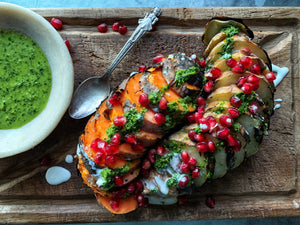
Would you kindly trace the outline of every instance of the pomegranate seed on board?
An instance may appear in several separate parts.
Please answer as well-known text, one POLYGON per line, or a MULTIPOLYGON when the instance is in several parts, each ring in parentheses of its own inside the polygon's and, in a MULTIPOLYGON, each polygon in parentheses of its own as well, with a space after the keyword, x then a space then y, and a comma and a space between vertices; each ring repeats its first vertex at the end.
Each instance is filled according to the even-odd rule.
POLYGON ((153 64, 157 64, 159 62, 163 60, 163 55, 161 54, 159 54, 153 58, 153 64))
POLYGON ((61 20, 56 18, 52 18, 50 22, 51 25, 57 30, 61 30, 63 25, 61 20))
POLYGON ((258 109, 258 105, 256 104, 250 104, 248 108, 251 113, 253 114, 257 113, 258 109))
POLYGON ((151 163, 149 159, 144 159, 142 164, 142 168, 146 170, 149 169, 150 169, 151 165, 151 163))
POLYGON ((205 135, 201 133, 197 134, 195 134, 194 138, 196 139, 194 140, 198 142, 205 141, 205 135))
POLYGON ((227 137, 227 142, 230 147, 234 147, 236 144, 236 138, 229 134, 227 137))
POLYGON ((238 64, 232 68, 232 72, 235 73, 242 74, 244 72, 244 68, 243 65, 239 64, 238 64))
POLYGON ((265 74, 266 79, 270 82, 274 81, 276 78, 275 74, 272 72, 267 72, 269 73, 265 74))
POLYGON ((204 91, 208 93, 212 91, 213 87, 214 84, 212 80, 209 80, 204 86, 204 88, 203 86, 204 91))
POLYGON ((199 168, 194 168, 192 172, 192 178, 195 179, 199 177, 200 173, 199 168))
POLYGON ((139 72, 145 72, 147 69, 146 65, 140 65, 138 71, 139 72))
POLYGON ((69 51, 70 51, 71 45, 70 47, 70 42, 68 40, 64 40, 64 42, 69 51))
POLYGON ((139 97, 139 103, 143 106, 147 106, 149 103, 149 97, 147 93, 141 93, 139 97))
POLYGON ((203 152, 204 153, 208 151, 208 147, 207 142, 203 141, 201 142, 199 142, 196 144, 196 148, 199 152, 203 152))
POLYGON ((207 144, 208 146, 208 151, 213 153, 214 152, 218 149, 217 148, 213 141, 212 140, 208 140, 207 144))
POLYGON ((191 139, 189 140, 195 141, 195 139, 196 131, 192 129, 188 131, 188 137, 191 139))
POLYGON ((121 141, 121 137, 120 133, 115 133, 111 138, 110 143, 117 145, 120 145, 121 141))
POLYGON ((196 165, 197 164, 197 160, 193 157, 189 157, 191 158, 188 160, 188 164, 189 168, 193 169, 196 165))
POLYGON ((116 93, 115 93, 108 99, 110 100, 108 100, 110 104, 114 105, 118 103, 119 103, 120 99, 120 94, 116 93))
POLYGON ((188 162, 190 158, 189 154, 186 150, 182 150, 184 151, 181 151, 180 156, 181 156, 181 160, 185 163, 189 163, 188 162))
POLYGON ((234 108, 228 108, 227 113, 228 111, 229 116, 232 118, 237 118, 240 114, 238 109, 234 108))
POLYGON ((135 185, 134 184, 130 184, 127 188, 127 193, 133 193, 135 190, 135 185))
POLYGON ((141 174, 143 178, 147 179, 150 175, 150 170, 149 169, 145 170, 147 169, 141 169, 141 174))
POLYGON ((238 139, 236 139, 236 143, 234 147, 233 146, 233 150, 237 152, 241 150, 242 145, 240 140, 238 139))
POLYGON ((179 181, 178 186, 181 188, 183 188, 187 186, 189 181, 189 177, 185 175, 186 176, 181 177, 181 179, 179 181))
POLYGON ((168 101, 167 100, 165 97, 161 97, 159 104, 159 108, 163 110, 167 108, 168 101))
POLYGON ((245 94, 251 94, 251 93, 253 90, 253 85, 252 85, 249 83, 245 83, 241 88, 241 89, 244 93, 245 94))
POLYGON ((242 64, 244 68, 246 68, 250 67, 252 63, 252 59, 251 58, 247 56, 248 57, 244 57, 240 59, 239 63, 241 63, 242 64))
POLYGON ((217 138, 224 140, 226 139, 230 132, 230 130, 226 127, 223 128, 217 131, 217 138))
POLYGON ((180 195, 182 196, 177 196, 178 204, 179 205, 183 205, 187 203, 188 199, 187 195, 180 195))
POLYGON ((139 203, 143 202, 144 200, 144 196, 140 194, 139 195, 138 194, 136 198, 139 203))
POLYGON ((247 80, 247 78, 245 77, 240 77, 237 82, 237 84, 236 82, 237 87, 241 88, 245 83, 247 80))
POLYGON ((206 132, 210 130, 210 124, 206 118, 203 118, 199 120, 199 125, 202 131, 202 132, 206 132))
POLYGON ((125 142, 131 144, 137 144, 137 140, 135 136, 132 134, 126 134, 124 138, 125 142))
POLYGON ((252 50, 246 47, 242 47, 240 50, 241 53, 245 55, 250 56, 252 54, 252 50))
POLYGON ((230 98, 230 102, 232 106, 237 108, 240 107, 242 102, 241 99, 235 96, 233 96, 230 98))
POLYGON ((230 58, 226 60, 226 65, 230 67, 231 68, 232 68, 237 65, 237 61, 235 59, 231 58, 230 58))
POLYGON ((98 26, 97 28, 100 33, 106 33, 108 29, 106 24, 104 23, 103 23, 99 25, 98 26))
POLYGON ((197 103, 198 107, 204 107, 206 104, 206 100, 202 97, 201 96, 197 98, 197 103))
POLYGON ((115 184, 118 186, 122 186, 124 183, 122 177, 118 175, 115 175, 114 180, 115 184))
POLYGON ((123 35, 125 35, 127 32, 127 27, 125 25, 121 25, 123 26, 120 26, 118 32, 123 35))
POLYGON ((229 127, 231 126, 233 122, 231 118, 227 115, 223 114, 219 119, 219 123, 223 126, 225 127, 229 127))
POLYGON ((116 126, 121 126, 125 125, 126 121, 126 117, 124 116, 118 116, 113 119, 113 124, 116 126))
POLYGON ((214 198, 210 195, 206 197, 205 204, 210 208, 214 208, 215 206, 215 202, 214 198))
POLYGON ((40 165, 43 166, 49 166, 51 162, 51 157, 49 155, 45 155, 41 160, 40 165))
POLYGON ((156 123, 160 125, 165 123, 166 121, 166 117, 161 113, 155 113, 154 118, 154 119, 156 122, 156 123))
POLYGON ((183 162, 182 164, 181 162, 180 168, 183 173, 188 173, 189 171, 189 165, 188 164, 183 162))
POLYGON ((206 61, 203 59, 202 59, 198 61, 200 62, 199 63, 202 68, 205 68, 206 66, 206 61))
POLYGON ((118 32, 119 31, 120 23, 119 22, 115 22, 112 26, 113 31, 118 32))
POLYGON ((255 74, 260 74, 261 72, 261 68, 259 64, 255 64, 250 67, 250 72, 254 73, 255 74))
POLYGON ((110 204, 111 208, 115 211, 118 211, 119 209, 119 201, 117 200, 110 200, 110 204))
POLYGON ((247 77, 247 82, 253 84, 254 85, 259 84, 260 80, 260 78, 252 74, 251 75, 247 77))
POLYGON ((165 155, 166 151, 165 147, 161 146, 158 146, 156 151, 158 155, 162 156, 165 155))
POLYGON ((118 153, 119 151, 119 146, 115 144, 111 144, 113 143, 109 144, 106 146, 106 151, 107 155, 114 155, 118 153))

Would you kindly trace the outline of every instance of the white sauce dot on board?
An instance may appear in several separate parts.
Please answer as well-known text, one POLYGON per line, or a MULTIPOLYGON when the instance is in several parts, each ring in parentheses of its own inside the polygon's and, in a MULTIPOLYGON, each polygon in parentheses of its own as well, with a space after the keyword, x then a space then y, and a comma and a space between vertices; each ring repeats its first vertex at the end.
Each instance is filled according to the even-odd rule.
POLYGON ((67 181, 71 178, 71 174, 70 171, 62 167, 58 166, 53 166, 48 169, 45 176, 46 177, 46 181, 51 185, 58 185, 67 181))
POLYGON ((67 156, 66 154, 65 161, 67 163, 72 163, 73 161, 73 156, 68 154, 67 156))

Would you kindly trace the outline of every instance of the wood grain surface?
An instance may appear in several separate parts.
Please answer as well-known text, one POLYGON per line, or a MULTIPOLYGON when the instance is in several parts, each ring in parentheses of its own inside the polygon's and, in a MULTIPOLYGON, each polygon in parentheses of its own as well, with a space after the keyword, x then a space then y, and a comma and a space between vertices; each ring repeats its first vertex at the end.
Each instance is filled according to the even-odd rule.
MULTIPOLYGON (((240 18, 254 31, 255 39, 269 54, 273 64, 289 67, 290 72, 277 89, 274 97, 283 99, 280 107, 272 117, 269 135, 265 136, 258 153, 244 162, 239 168, 227 174, 224 178, 205 184, 185 206, 151 206, 147 208, 141 208, 127 215, 113 215, 97 204, 91 190, 84 185, 76 170, 76 162, 69 164, 64 161, 66 154, 75 155, 78 138, 88 119, 73 120, 66 114, 54 132, 42 143, 30 151, 11 157, 0 160, 0 223, 58 223, 172 220, 188 220, 255 217, 300 216, 299 171, 300 112, 299 102, 300 98, 299 81, 299 30, 300 8, 163 8, 155 31, 149 32, 137 43, 112 74, 111 81, 112 86, 116 86, 141 64, 151 65, 152 58, 159 53, 166 54, 177 52, 184 52, 188 55, 195 54, 202 56, 205 47, 201 41, 204 26, 211 17, 218 16, 226 16, 240 18), (72 176, 69 181, 57 186, 50 186, 45 179, 45 172, 48 166, 41 166, 41 162, 44 157, 51 159, 49 166, 59 165, 71 170, 72 176), (212 210, 204 204, 206 194, 212 194, 216 200, 216 207, 212 210)), ((60 18, 64 24, 63 30, 59 32, 63 38, 70 41, 75 74, 75 88, 86 78, 104 73, 137 25, 138 18, 142 18, 151 8, 114 8, 110 9, 94 8, 82 9, 35 9, 34 11, 49 20, 53 17, 60 18), (104 22, 110 25, 117 20, 128 26, 129 32, 124 36, 110 30, 103 35, 97 31, 97 25, 104 22)))

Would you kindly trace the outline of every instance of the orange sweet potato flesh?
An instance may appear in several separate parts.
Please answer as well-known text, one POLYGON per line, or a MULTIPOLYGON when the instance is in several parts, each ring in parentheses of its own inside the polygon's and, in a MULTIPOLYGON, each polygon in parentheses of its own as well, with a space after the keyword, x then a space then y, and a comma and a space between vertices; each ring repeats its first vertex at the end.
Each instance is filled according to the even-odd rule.
POLYGON ((135 210, 138 206, 138 203, 134 196, 128 197, 129 198, 120 199, 119 203, 119 207, 117 211, 111 208, 110 201, 114 199, 110 197, 105 197, 100 195, 100 194, 95 193, 96 198, 98 202, 99 203, 104 207, 111 212, 115 214, 125 214, 135 210))

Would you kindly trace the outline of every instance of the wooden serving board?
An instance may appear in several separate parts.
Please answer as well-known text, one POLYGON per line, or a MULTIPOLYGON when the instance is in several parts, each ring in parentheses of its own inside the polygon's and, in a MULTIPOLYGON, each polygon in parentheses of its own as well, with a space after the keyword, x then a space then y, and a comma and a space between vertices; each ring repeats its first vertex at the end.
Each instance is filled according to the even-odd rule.
MULTIPOLYGON (((287 216, 300 216, 300 196, 298 175, 300 171, 299 156, 300 130, 299 49, 299 30, 300 8, 162 8, 162 14, 154 32, 148 32, 129 53, 113 73, 111 79, 112 87, 117 85, 141 64, 151 65, 152 58, 159 53, 165 54, 184 51, 187 55, 196 54, 201 57, 205 47, 201 41, 204 26, 211 17, 224 16, 240 18, 255 32, 255 41, 265 48, 269 54, 273 64, 289 67, 290 72, 277 89, 275 97, 283 99, 280 109, 276 110, 271 120, 269 135, 265 137, 258 153, 223 178, 204 185, 194 198, 182 206, 151 206, 139 209, 127 215, 113 215, 97 204, 91 190, 84 185, 76 170, 76 162, 68 164, 63 160, 67 154, 75 154, 78 138, 84 127, 87 119, 77 121, 72 119, 66 114, 54 132, 42 143, 34 149, 16 156, 0 160, 0 223, 50 223, 101 222, 171 220, 185 220, 287 216), (40 162, 46 156, 51 159, 49 166, 58 165, 71 170, 72 176, 68 182, 57 186, 50 186, 45 179, 46 166, 41 166, 40 162), (212 194, 217 201, 214 209, 208 208, 204 203, 206 194, 212 194)), ((33 9, 48 20, 55 16, 64 22, 64 28, 60 33, 63 38, 70 40, 75 73, 75 88, 85 79, 91 76, 103 74, 137 25, 138 18, 142 18, 151 8, 114 8, 110 9, 92 8, 86 9, 33 9), (97 31, 97 25, 104 22, 110 25, 117 20, 127 25, 130 31, 124 36, 110 30, 103 35, 97 31)))

